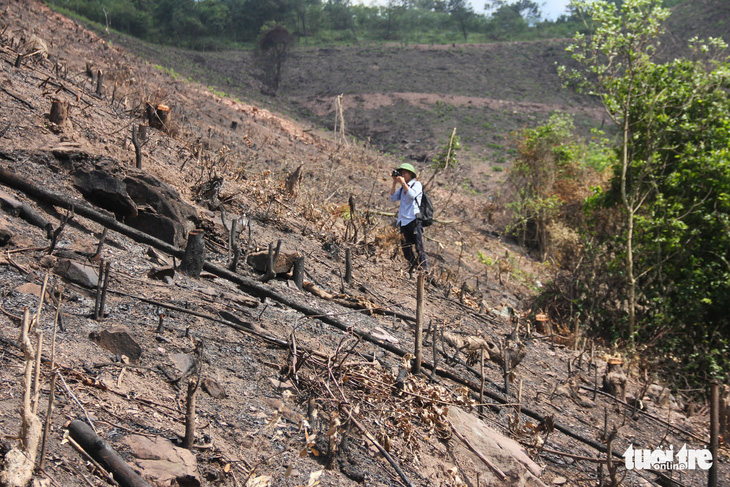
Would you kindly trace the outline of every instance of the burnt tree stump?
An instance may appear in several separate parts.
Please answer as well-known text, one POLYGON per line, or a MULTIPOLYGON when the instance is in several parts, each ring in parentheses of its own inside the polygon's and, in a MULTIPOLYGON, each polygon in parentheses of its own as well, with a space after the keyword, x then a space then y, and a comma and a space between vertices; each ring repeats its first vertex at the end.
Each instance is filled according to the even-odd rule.
POLYGON ((58 99, 54 99, 52 102, 49 116, 49 120, 53 123, 59 125, 63 125, 67 119, 68 113, 68 102, 63 100, 58 99))
POLYGON ((97 97, 101 98, 103 89, 103 84, 104 74, 103 72, 100 68, 97 72, 96 93, 97 97))
POLYGON ((345 274, 344 281, 348 284, 352 284, 353 279, 352 274, 352 263, 351 250, 348 246, 345 253, 345 274))
POLYGON ((625 401, 626 397, 626 391, 627 377, 621 366, 623 362, 619 359, 615 358, 609 358, 607 362, 607 368, 603 380, 603 391, 611 395, 620 400, 625 401))
POLYGON ((171 109, 166 105, 161 104, 154 106, 148 103, 147 108, 147 113, 148 123, 150 127, 167 132, 170 128, 171 120, 171 109))
POLYGON ((294 261, 293 268, 293 279, 296 286, 299 290, 303 290, 303 281, 305 270, 305 256, 300 256, 294 261))
POLYGON ((141 146, 139 140, 138 129, 138 125, 133 125, 132 132, 132 141, 135 151, 135 165, 137 169, 142 169, 142 161, 141 146))
POLYGON ((180 269, 183 273, 191 277, 199 277, 202 271, 205 260, 205 246, 204 231, 200 229, 196 229, 189 233, 186 248, 181 262, 180 269))

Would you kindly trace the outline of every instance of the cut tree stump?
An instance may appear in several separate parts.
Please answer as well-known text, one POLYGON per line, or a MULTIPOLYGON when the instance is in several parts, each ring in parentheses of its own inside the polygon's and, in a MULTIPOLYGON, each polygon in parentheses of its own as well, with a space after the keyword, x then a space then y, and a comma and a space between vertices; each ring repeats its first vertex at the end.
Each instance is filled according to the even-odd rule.
POLYGON ((611 357, 607 361, 607 365, 606 372, 603 379, 603 391, 622 401, 626 401, 626 391, 627 377, 622 368, 623 361, 620 359, 611 357))
POLYGON ((181 271, 188 276, 196 278, 200 276, 205 262, 205 246, 204 231, 200 229, 196 229, 189 233, 187 244, 180 267, 181 271))
POLYGON ((171 109, 166 105, 161 104, 154 106, 147 104, 147 115, 149 126, 166 132, 170 130, 171 116, 171 109))
POLYGON ((62 125, 66 122, 68 114, 68 102, 64 100, 54 99, 52 102, 49 116, 49 120, 53 123, 58 125, 62 125))

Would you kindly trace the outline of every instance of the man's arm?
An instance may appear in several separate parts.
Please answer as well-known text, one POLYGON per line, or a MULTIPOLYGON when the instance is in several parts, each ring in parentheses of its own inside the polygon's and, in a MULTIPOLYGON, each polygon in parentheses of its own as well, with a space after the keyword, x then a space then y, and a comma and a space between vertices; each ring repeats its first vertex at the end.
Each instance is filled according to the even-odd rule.
POLYGON ((398 176, 393 178, 393 183, 391 188, 390 197, 390 201, 395 201, 399 200, 402 193, 397 193, 398 185, 400 185, 404 192, 408 192, 409 188, 405 182, 405 180, 402 176, 398 176))

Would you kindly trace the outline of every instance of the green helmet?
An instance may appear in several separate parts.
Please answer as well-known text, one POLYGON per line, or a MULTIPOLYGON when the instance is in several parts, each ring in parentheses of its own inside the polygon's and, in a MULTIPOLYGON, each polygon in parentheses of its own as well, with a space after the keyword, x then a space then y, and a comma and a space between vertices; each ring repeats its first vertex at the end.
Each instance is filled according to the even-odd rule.
POLYGON ((403 163, 396 169, 401 170, 406 170, 412 172, 415 178, 417 175, 416 171, 414 167, 414 166, 409 163, 403 163))

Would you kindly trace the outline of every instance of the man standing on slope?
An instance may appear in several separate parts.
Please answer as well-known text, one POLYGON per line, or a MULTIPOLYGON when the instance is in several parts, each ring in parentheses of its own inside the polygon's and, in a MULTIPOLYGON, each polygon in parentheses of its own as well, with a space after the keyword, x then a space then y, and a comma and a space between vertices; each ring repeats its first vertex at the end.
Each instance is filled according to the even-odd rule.
POLYGON ((410 163, 404 163, 392 172, 393 183, 390 194, 390 201, 400 201, 397 224, 400 229, 403 241, 402 246, 403 254, 410 264, 409 273, 412 277, 413 270, 417 269, 424 272, 428 271, 427 257, 423 244, 423 232, 419 208, 423 192, 422 184, 416 180, 417 173, 410 163), (413 252, 412 246, 416 246, 417 256, 413 252))

